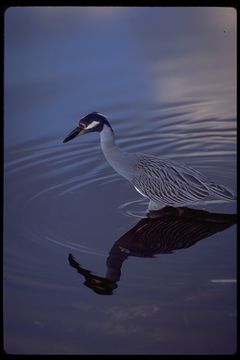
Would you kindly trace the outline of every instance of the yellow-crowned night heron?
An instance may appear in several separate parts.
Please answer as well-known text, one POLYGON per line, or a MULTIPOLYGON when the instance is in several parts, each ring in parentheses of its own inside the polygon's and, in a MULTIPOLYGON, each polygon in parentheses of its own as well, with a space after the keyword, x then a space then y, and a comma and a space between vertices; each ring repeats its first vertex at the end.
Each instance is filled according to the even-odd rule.
POLYGON ((223 185, 217 184, 194 169, 168 160, 162 160, 155 156, 139 153, 128 153, 123 151, 116 145, 113 130, 110 124, 105 116, 97 112, 93 112, 80 119, 79 123, 75 129, 64 139, 64 143, 69 141, 77 136, 91 132, 100 132, 101 147, 107 161, 114 169, 117 172, 131 183, 140 194, 150 200, 148 210, 157 210, 165 206, 181 207, 190 204, 202 203, 221 200, 226 201, 237 199, 233 192, 223 185))

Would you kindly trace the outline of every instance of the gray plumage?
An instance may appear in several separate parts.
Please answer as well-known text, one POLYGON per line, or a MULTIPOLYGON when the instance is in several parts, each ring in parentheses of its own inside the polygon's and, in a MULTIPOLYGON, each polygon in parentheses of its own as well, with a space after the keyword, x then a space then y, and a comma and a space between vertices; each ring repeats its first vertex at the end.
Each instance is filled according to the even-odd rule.
POLYGON ((106 159, 109 163, 118 173, 129 181, 141 195, 149 199, 149 210, 155 210, 165 206, 183 206, 191 204, 203 203, 211 201, 228 201, 235 200, 236 196, 226 186, 217 184, 193 168, 168 160, 162 160, 155 156, 138 153, 128 153, 123 151, 116 145, 113 130, 105 117, 98 113, 91 113, 81 119, 77 128, 72 132, 68 136, 63 142, 67 142, 77 135, 95 131, 100 132, 100 137, 101 147, 106 159))
POLYGON ((209 179, 193 168, 178 164, 172 161, 162 160, 154 156, 142 154, 137 154, 138 157, 136 175, 133 179, 134 186, 154 203, 171 206, 180 206, 202 202, 218 200, 234 200, 234 194, 223 185, 219 185, 209 179))

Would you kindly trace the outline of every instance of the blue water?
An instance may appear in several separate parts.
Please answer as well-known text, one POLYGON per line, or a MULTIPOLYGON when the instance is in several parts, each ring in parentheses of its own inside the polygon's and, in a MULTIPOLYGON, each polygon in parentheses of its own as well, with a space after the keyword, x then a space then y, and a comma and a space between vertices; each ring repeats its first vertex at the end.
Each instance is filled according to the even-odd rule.
MULTIPOLYGON (((62 140, 75 127, 81 116, 92 111, 98 111, 106 115, 114 129, 119 146, 130 152, 143 152, 182 162, 198 169, 218 182, 236 191, 236 11, 231 8, 205 8, 63 7, 16 7, 7 9, 5 17, 4 100, 4 310, 4 350, 11 354, 233 354, 236 350, 236 226, 234 222, 225 227, 221 224, 208 226, 202 221, 185 223, 183 219, 170 218, 153 220, 145 218, 147 203, 128 182, 115 173, 106 162, 99 145, 99 134, 92 133, 63 145, 62 140)), ((205 204, 195 208, 213 213, 235 214, 237 205, 233 203, 205 204)))

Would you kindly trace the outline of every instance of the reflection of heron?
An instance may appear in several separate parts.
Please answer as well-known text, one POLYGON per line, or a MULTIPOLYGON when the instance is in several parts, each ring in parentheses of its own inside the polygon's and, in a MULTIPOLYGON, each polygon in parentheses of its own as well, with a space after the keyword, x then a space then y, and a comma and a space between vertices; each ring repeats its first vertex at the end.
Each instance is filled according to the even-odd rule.
POLYGON ((132 183, 136 190, 142 195, 150 200, 148 210, 155 210, 165 206, 184 206, 188 204, 194 204, 203 202, 216 201, 222 200, 227 201, 236 199, 235 195, 223 185, 217 184, 192 168, 167 160, 162 160, 157 157, 140 153, 127 153, 120 150, 115 142, 113 130, 106 117, 98 113, 94 112, 89 114, 81 119, 78 126, 64 139, 65 143, 77 136, 91 132, 100 132, 101 146, 106 159, 113 168, 122 176, 132 183))
POLYGON ((227 228, 236 223, 236 214, 227 214, 211 213, 206 211, 187 208, 182 208, 181 217, 177 209, 170 207, 166 207, 158 211, 158 216, 156 216, 156 212, 152 213, 154 217, 143 218, 131 229, 118 240, 115 243, 111 249, 106 263, 107 267, 106 277, 102 277, 94 275, 88 270, 84 269, 74 258, 70 253, 69 260, 70 265, 77 269, 79 273, 85 277, 85 285, 92 289, 99 294, 112 294, 113 290, 117 287, 116 283, 120 280, 122 263, 130 256, 145 257, 152 257, 157 254, 169 254, 176 250, 187 248, 193 245, 197 242, 227 228))

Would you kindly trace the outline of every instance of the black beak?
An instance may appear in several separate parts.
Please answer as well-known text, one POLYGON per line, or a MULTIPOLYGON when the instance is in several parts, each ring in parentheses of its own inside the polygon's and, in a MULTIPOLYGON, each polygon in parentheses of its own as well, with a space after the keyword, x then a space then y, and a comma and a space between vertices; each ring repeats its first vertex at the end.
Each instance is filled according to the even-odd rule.
POLYGON ((71 140, 84 131, 83 130, 83 129, 80 128, 80 126, 77 126, 63 141, 63 143, 65 143, 71 140))

